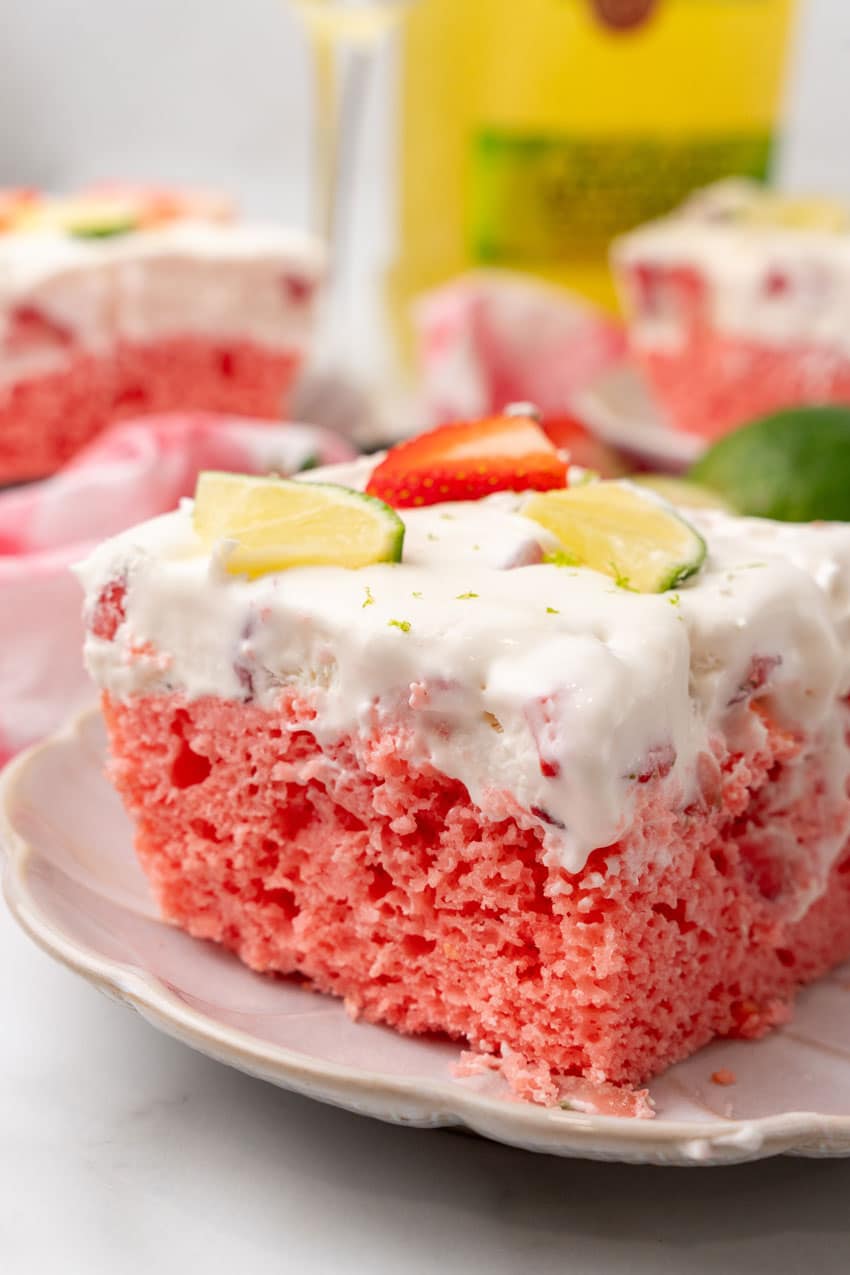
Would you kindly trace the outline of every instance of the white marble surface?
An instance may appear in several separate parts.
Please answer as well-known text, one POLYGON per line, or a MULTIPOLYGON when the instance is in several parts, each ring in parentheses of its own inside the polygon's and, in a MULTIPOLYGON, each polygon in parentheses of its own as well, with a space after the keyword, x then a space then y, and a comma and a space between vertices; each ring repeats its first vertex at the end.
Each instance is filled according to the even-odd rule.
POLYGON ((140 1275, 143 1271, 245 1275, 298 1271, 352 1275, 484 1274, 657 1275, 844 1273, 850 1268, 850 1161, 778 1160, 734 1168, 670 1170, 564 1161, 518 1152, 466 1136, 389 1127, 293 1096, 216 1064, 161 1036, 126 1008, 107 1000, 34 948, 3 911, 0 918, 0 1267, 4 1275, 140 1275))

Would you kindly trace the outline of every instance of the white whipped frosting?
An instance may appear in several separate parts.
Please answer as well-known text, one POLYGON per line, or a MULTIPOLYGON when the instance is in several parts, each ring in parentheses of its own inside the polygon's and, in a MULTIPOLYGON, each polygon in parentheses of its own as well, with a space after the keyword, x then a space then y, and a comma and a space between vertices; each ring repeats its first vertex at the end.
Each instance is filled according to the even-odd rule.
MULTIPOLYGON (((204 553, 192 530, 191 504, 104 543, 78 569, 91 608, 103 588, 118 577, 127 582, 126 618, 112 642, 88 635, 85 660, 96 681, 119 698, 166 691, 275 703, 282 684, 302 688, 314 698, 319 714, 309 727, 326 744, 348 733, 368 734, 383 716, 400 722, 410 734, 410 761, 429 763, 462 782, 486 815, 503 817, 511 793, 526 823, 543 828, 547 855, 574 873, 593 849, 610 844, 629 829, 641 775, 657 770, 670 802, 686 805, 696 796, 699 758, 717 732, 751 731, 755 717, 744 708, 755 658, 766 672, 765 694, 778 718, 816 742, 826 760, 828 789, 842 799, 850 759, 834 706, 850 687, 850 528, 838 525, 791 527, 709 513, 695 517, 709 541, 709 559, 699 575, 673 594, 637 595, 596 572, 541 563, 538 558, 553 544, 546 531, 519 513, 524 496, 500 493, 485 500, 401 511, 407 528, 403 561, 354 571, 330 567, 298 568, 250 581, 226 575, 216 554, 204 553), (147 642, 154 654, 130 653, 147 642)), ((313 474, 360 486, 373 462, 367 460, 313 474)), ((844 829, 824 851, 824 871, 839 849, 844 829)))
POLYGON ((223 339, 247 339, 274 350, 299 351, 306 345, 312 321, 314 294, 323 270, 322 249, 312 237, 276 226, 186 221, 99 239, 76 238, 62 231, 0 235, 0 385, 60 369, 69 357, 61 344, 48 341, 19 347, 9 341, 19 307, 31 307, 72 335, 77 345, 95 354, 107 351, 116 341, 147 342, 188 334, 223 339))
POLYGON ((737 220, 730 215, 760 199, 762 188, 755 183, 732 179, 700 192, 678 210, 617 239, 611 254, 625 307, 633 322, 632 337, 639 347, 675 349, 688 337, 677 306, 658 295, 651 311, 642 308, 633 294, 628 272, 635 267, 692 268, 706 281, 708 313, 714 327, 731 334, 742 335, 779 347, 801 343, 850 354, 850 233, 831 229, 790 228, 737 220))

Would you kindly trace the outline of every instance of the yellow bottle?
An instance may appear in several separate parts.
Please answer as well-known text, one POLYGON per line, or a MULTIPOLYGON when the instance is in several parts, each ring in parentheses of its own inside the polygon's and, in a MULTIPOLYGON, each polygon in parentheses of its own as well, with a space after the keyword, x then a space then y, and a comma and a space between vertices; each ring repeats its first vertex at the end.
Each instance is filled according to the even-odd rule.
POLYGON ((768 174, 796 0, 421 0, 409 10, 403 44, 399 156, 398 259, 389 279, 393 309, 401 315, 415 294, 477 264, 526 270, 574 288, 607 305, 615 303, 605 260, 610 237, 674 206, 690 189, 731 173, 763 177, 768 174))

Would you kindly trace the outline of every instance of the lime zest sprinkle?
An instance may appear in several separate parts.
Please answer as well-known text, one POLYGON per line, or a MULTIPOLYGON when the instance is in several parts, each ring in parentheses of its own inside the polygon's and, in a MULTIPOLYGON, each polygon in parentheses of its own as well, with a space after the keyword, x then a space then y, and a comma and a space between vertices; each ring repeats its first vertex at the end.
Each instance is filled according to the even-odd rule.
POLYGON ((629 576, 623 573, 616 563, 612 559, 609 563, 613 576, 616 587, 623 590, 633 592, 637 591, 631 585, 629 576))
POLYGON ((478 598, 479 594, 475 592, 469 591, 461 594, 456 595, 457 600, 466 600, 478 598))
POLYGON ((667 599, 670 605, 674 607, 679 606, 681 601, 679 593, 670 593, 667 599))
POLYGON ((475 551, 480 551, 480 545, 478 544, 473 544, 471 548, 475 551))
POLYGON ((560 610, 550 606, 546 606, 546 614, 560 614, 560 610))
POLYGON ((436 534, 432 532, 427 532, 427 539, 430 541, 436 541, 440 538, 436 534))
POLYGON ((392 627, 397 628, 407 634, 411 629, 411 623, 407 620, 390 619, 388 622, 388 627, 392 627))
POLYGON ((416 599, 421 599, 423 595, 421 591, 412 591, 412 597, 416 599))
POLYGON ((370 588, 366 585, 365 590, 366 597, 362 604, 362 608, 365 608, 371 605, 374 605, 375 600, 370 588))
POLYGON ((579 561, 573 555, 562 549, 557 549, 551 551, 545 552, 542 560, 544 564, 553 565, 560 567, 576 567, 580 565, 579 561))

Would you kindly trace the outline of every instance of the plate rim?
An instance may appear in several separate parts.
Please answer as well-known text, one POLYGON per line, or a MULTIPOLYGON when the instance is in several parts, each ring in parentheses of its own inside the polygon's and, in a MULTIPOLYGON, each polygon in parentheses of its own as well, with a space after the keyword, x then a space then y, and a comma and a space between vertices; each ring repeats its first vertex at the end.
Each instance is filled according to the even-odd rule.
POLYGON ((710 440, 700 435, 676 428, 665 421, 660 411, 655 418, 644 417, 640 411, 628 419, 610 406, 605 390, 622 377, 633 382, 635 391, 642 390, 653 407, 652 393, 634 356, 627 355, 605 368, 576 395, 574 405, 578 415, 602 441, 657 467, 686 471, 708 449, 710 440))
POLYGON ((0 772, 0 861, 3 895, 12 918, 43 952, 106 994, 130 1006, 157 1029, 212 1058, 296 1093, 385 1121, 420 1127, 463 1127, 491 1139, 532 1151, 568 1156, 663 1164, 698 1165, 737 1163, 788 1153, 810 1156, 850 1156, 850 1117, 802 1110, 745 1119, 722 1118, 723 1124, 660 1118, 648 1120, 561 1110, 501 1099, 431 1078, 410 1079, 318 1058, 263 1041, 241 1029, 221 1023, 186 1004, 153 973, 99 953, 69 937, 39 906, 28 889, 27 868, 39 855, 14 825, 10 807, 17 788, 47 751, 81 742, 83 733, 100 714, 98 706, 90 706, 73 716, 62 728, 18 755, 0 772))

